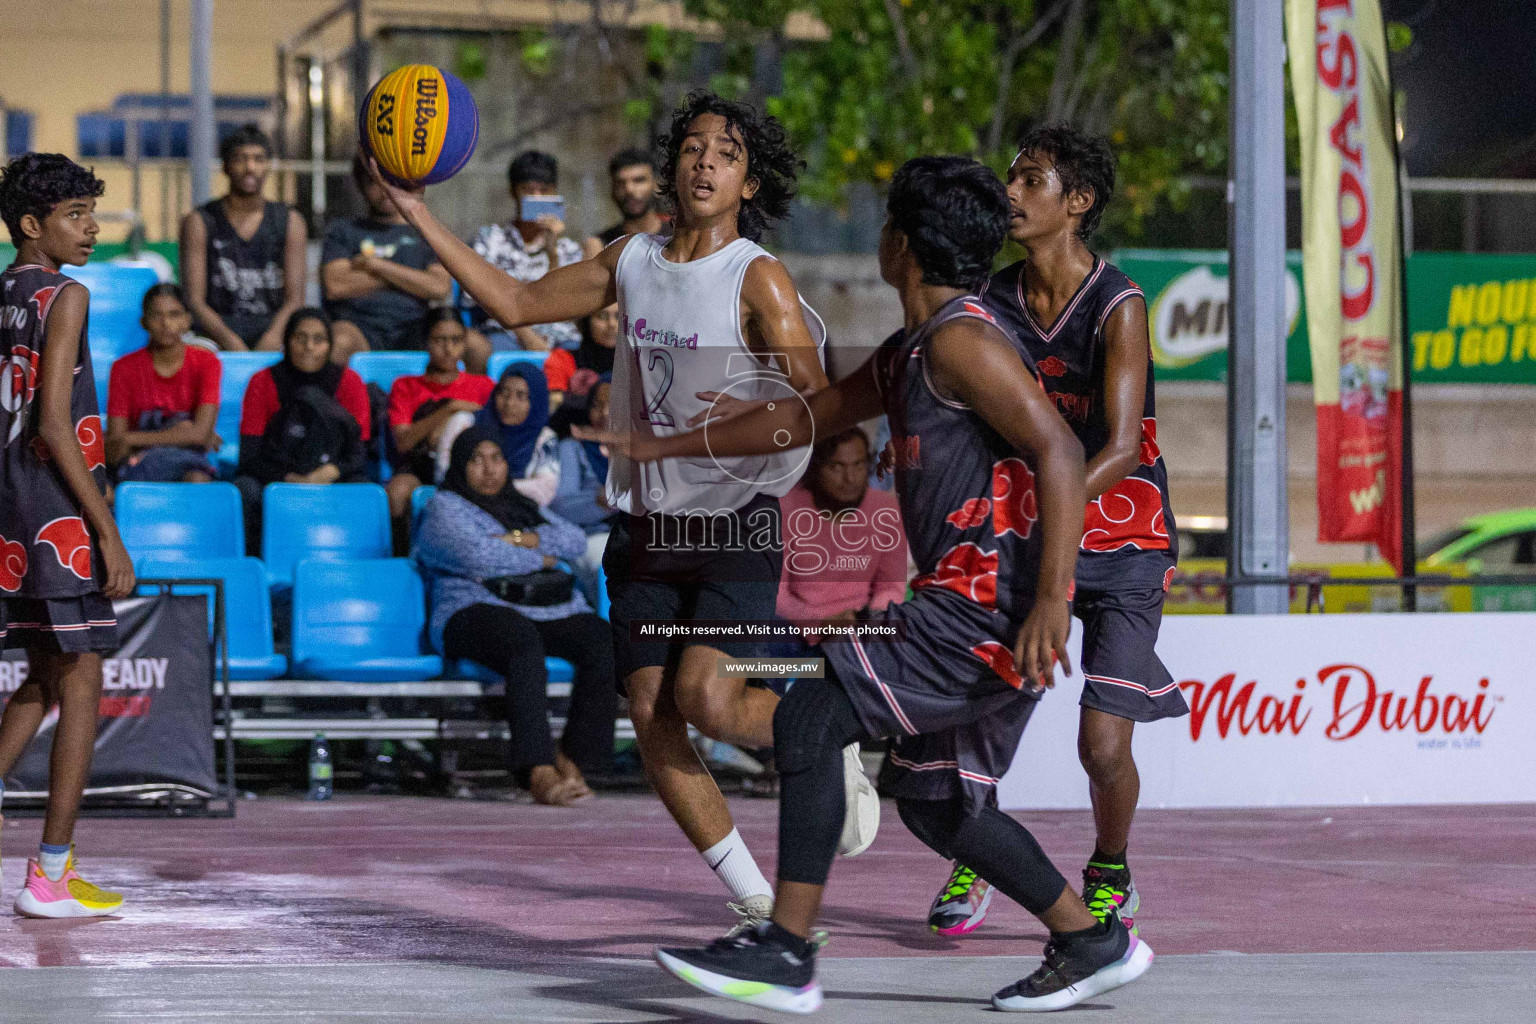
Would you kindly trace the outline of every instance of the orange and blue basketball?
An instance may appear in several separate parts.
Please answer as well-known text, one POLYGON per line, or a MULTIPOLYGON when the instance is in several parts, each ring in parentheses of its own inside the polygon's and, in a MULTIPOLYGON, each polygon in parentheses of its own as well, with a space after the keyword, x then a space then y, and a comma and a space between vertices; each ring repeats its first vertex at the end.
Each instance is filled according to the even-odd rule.
POLYGON ((395 182, 416 187, 443 182, 459 171, 469 159, 477 145, 479 124, 477 107, 466 85, 455 76, 432 65, 415 64, 402 67, 381 78, 369 91, 359 112, 359 136, 368 152, 375 157, 382 172, 395 182))

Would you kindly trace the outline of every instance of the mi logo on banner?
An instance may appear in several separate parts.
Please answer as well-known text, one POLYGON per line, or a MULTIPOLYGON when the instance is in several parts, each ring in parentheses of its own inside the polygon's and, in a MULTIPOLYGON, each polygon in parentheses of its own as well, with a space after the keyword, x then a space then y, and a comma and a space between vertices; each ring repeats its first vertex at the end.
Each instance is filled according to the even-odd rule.
POLYGON ((1382 505, 1386 489, 1386 471, 1382 469, 1377 471, 1375 482, 1370 487, 1349 492, 1349 499, 1356 515, 1363 515, 1382 505))

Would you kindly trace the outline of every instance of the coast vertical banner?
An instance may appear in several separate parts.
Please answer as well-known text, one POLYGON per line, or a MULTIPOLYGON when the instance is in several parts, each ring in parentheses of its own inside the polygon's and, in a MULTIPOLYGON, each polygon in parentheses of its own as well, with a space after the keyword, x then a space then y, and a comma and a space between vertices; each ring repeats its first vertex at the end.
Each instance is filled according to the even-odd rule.
POLYGON ((1317 418, 1319 541, 1370 541, 1402 572, 1402 309, 1396 149, 1384 27, 1378 0, 1286 0, 1289 66, 1301 138, 1304 279, 1317 418))

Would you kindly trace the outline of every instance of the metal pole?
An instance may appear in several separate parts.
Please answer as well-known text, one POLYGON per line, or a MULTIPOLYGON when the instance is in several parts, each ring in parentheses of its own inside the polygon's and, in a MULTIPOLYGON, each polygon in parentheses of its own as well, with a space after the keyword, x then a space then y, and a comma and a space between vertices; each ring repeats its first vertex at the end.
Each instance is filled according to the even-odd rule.
POLYGON ((325 85, 324 81, 323 58, 317 54, 311 58, 308 69, 308 95, 310 119, 310 137, 312 190, 311 194, 312 232, 319 232, 323 224, 327 207, 325 172, 324 165, 326 149, 324 114, 325 85))
POLYGON ((216 143, 216 130, 211 82, 211 59, 214 0, 191 0, 190 76, 191 110, 189 157, 193 206, 199 206, 212 198, 212 172, 216 143))
POLYGON ((163 241, 171 238, 170 189, 169 165, 171 132, 169 106, 170 98, 170 70, 171 0, 161 0, 160 49, 160 129, 159 133, 160 187, 160 237, 163 241))
MULTIPOLYGON (((1398 207, 1399 249, 1395 255, 1398 261, 1400 317, 1398 344, 1402 369, 1400 460, 1400 501, 1402 562, 1404 575, 1412 576, 1417 573, 1416 522, 1416 493, 1414 475, 1414 447, 1412 401, 1412 347, 1410 339, 1407 264, 1407 253, 1411 251, 1411 197, 1401 185, 1406 179, 1406 167, 1401 150, 1402 134, 1401 112, 1397 107, 1397 93, 1391 84, 1390 57, 1388 61, 1389 96, 1393 105, 1393 158, 1399 174, 1400 200, 1398 207)), ((1412 612, 1418 610, 1418 590, 1412 585, 1403 587, 1401 605, 1403 611, 1412 612)))
MULTIPOLYGON (((1286 391, 1284 87, 1283 5, 1269 0, 1232 0, 1231 99, 1231 183, 1229 221, 1232 342, 1229 349, 1228 400, 1228 497, 1231 551, 1239 575, 1285 573, 1288 565, 1288 511, 1285 413, 1286 391)), ((1242 614, 1287 612, 1288 587, 1255 586, 1229 590, 1229 610, 1242 614)))

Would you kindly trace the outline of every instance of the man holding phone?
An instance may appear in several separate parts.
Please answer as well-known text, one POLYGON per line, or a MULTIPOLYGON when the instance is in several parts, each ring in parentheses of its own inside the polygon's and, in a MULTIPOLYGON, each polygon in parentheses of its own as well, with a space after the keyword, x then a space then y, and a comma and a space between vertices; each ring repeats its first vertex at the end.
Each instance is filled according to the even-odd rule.
MULTIPOLYGON (((514 158, 508 168, 509 189, 514 203, 514 218, 504 223, 483 226, 477 234, 472 246, 477 254, 518 281, 529 284, 540 279, 552 269, 578 262, 584 257, 579 243, 565 236, 565 201, 558 193, 558 162, 553 155, 530 149, 514 158)), ((465 293, 463 300, 475 326, 496 351, 521 350, 548 351, 553 348, 577 349, 582 339, 576 323, 569 321, 507 329, 490 317, 465 293)))

